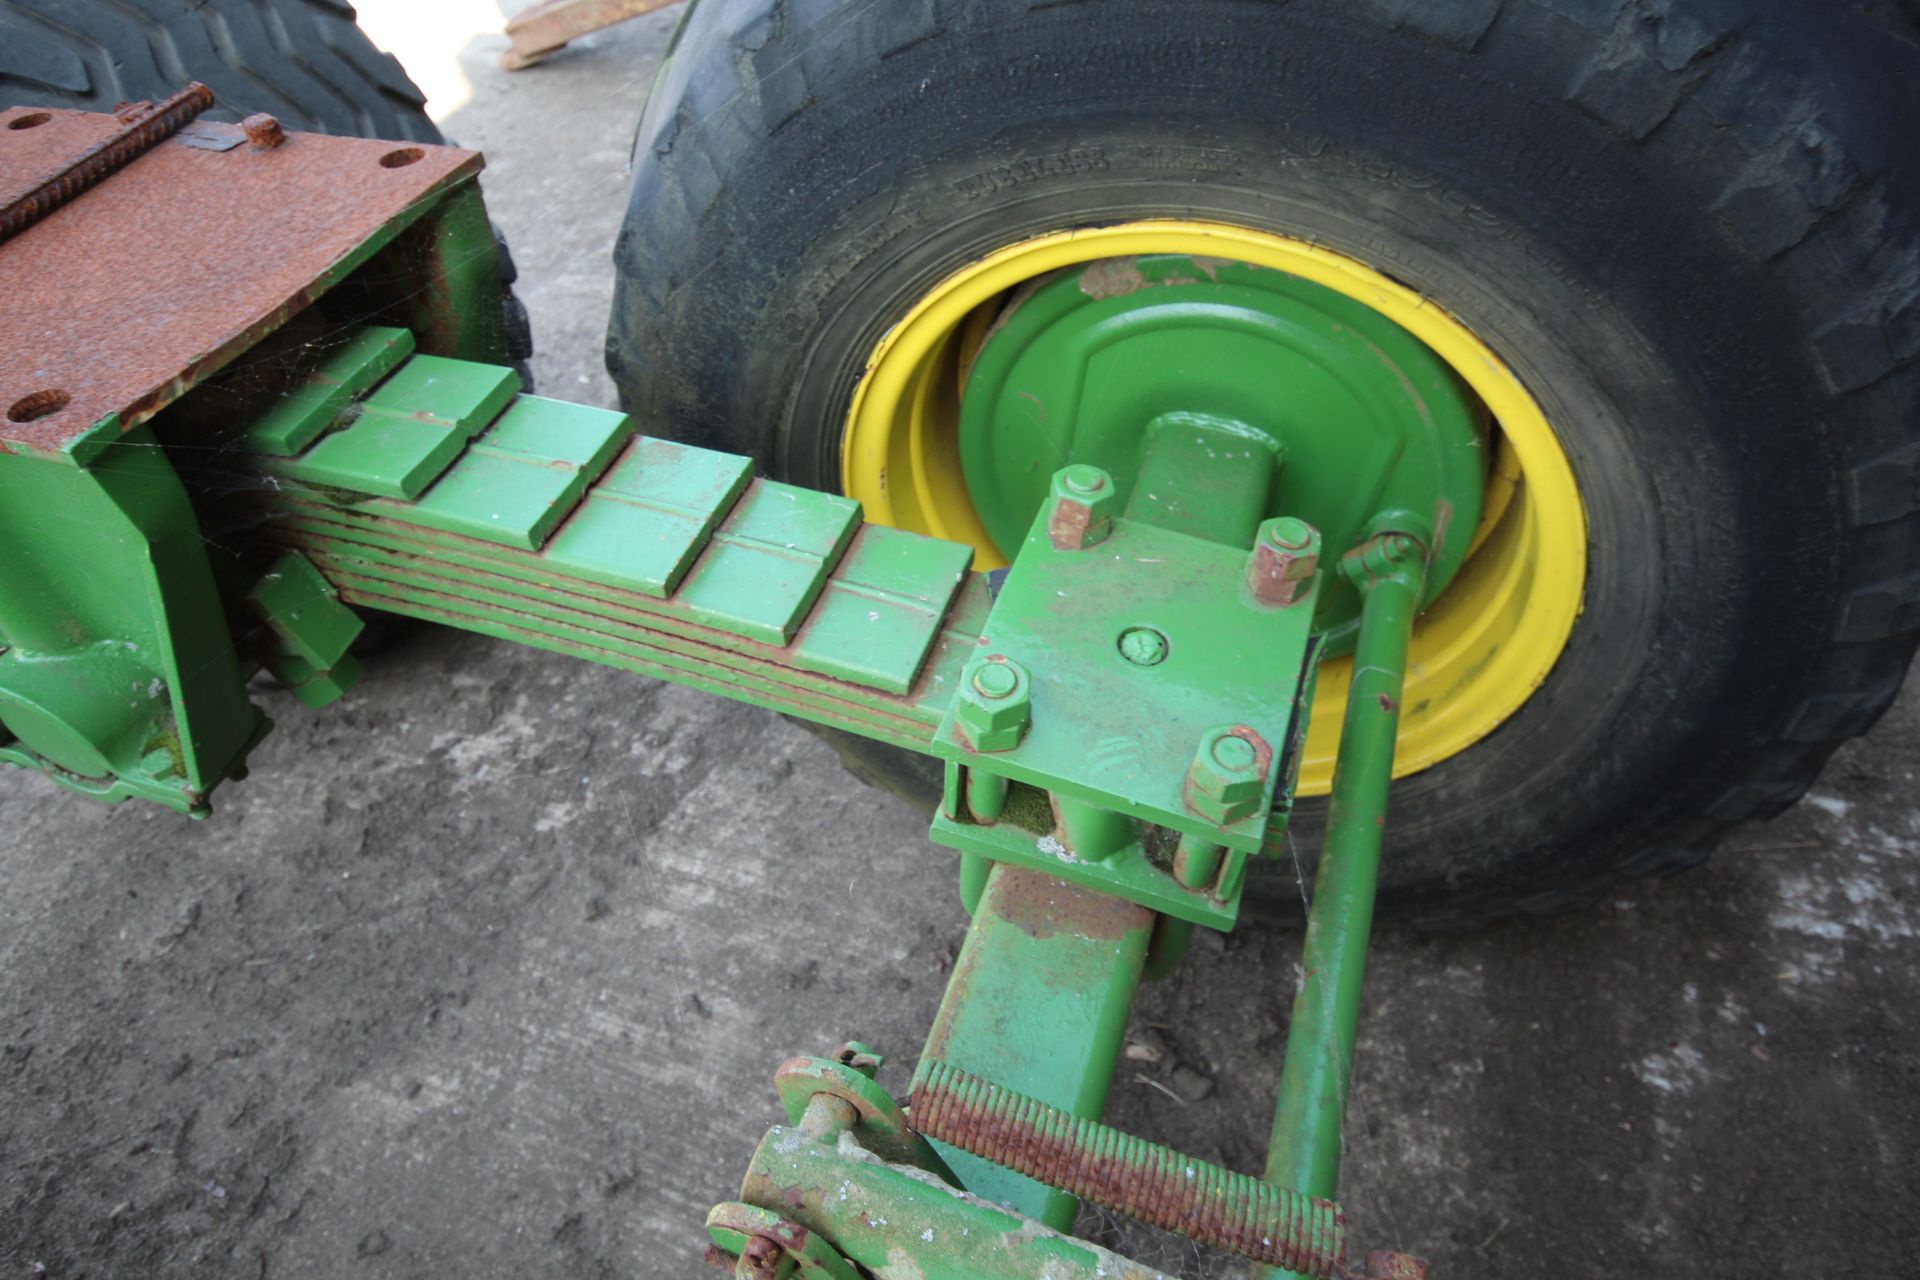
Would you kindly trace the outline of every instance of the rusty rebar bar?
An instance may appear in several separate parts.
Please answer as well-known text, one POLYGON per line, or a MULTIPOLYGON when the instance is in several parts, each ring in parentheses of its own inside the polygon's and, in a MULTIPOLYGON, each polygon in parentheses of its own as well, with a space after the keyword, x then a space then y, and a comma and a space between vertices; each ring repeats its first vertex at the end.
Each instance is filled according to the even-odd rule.
POLYGON ((924 1061, 913 1085, 908 1122, 920 1133, 1088 1201, 1205 1243, 1308 1276, 1330 1278, 1343 1270, 1346 1241, 1345 1216, 1337 1205, 1190 1157, 981 1079, 943 1061, 924 1061))
POLYGON ((19 233, 158 144, 213 105, 215 96, 206 85, 195 82, 163 102, 146 104, 122 117, 122 128, 79 156, 72 164, 0 208, 0 243, 19 233))

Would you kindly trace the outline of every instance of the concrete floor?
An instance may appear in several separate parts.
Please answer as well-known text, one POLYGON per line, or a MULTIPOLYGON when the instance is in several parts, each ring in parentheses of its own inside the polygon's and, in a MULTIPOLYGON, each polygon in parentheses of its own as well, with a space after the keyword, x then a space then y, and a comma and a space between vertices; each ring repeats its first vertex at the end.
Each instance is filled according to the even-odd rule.
MULTIPOLYGON (((849 780, 826 747, 774 716, 654 682, 469 636, 425 631, 384 655, 345 703, 316 714, 276 691, 259 695, 279 727, 206 824, 135 806, 98 808, 27 775, 0 775, 0 1276, 697 1276, 705 1208, 733 1193, 755 1139, 776 1115, 770 1072, 783 1057, 858 1036, 894 1053, 903 1084, 963 928, 950 856, 927 845, 921 816, 849 780)), ((1595 912, 1451 939, 1387 933, 1376 946, 1349 1130, 1346 1199, 1357 1244, 1424 1253, 1442 1277, 1904 1273, 1920 1219, 1915 1003, 1920 987, 1919 687, 1867 738, 1840 753, 1806 802, 1772 825, 1743 829, 1704 871, 1623 891, 1595 912)), ((478 37, 436 69, 473 86, 444 127, 489 154, 488 196, 519 258, 546 393, 610 404, 599 352, 631 127, 673 19, 665 13, 595 37, 545 67, 513 77, 494 68, 499 37, 478 37)), ((1142 993, 1132 1035, 1162 1052, 1159 1065, 1122 1069, 1110 1115, 1119 1124, 1246 1169, 1259 1165, 1298 937, 1264 930, 1199 948, 1181 974, 1142 993)), ((1169 1271, 1224 1277, 1244 1270, 1173 1240, 1089 1214, 1082 1228, 1169 1271)))

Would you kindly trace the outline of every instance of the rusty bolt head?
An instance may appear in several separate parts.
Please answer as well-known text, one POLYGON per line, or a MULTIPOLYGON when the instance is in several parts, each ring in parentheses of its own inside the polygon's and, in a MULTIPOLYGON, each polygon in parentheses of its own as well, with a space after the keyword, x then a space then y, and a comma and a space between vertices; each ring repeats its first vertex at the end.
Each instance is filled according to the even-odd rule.
POLYGON ((1259 737, 1241 726, 1222 726, 1208 731, 1201 740, 1188 772, 1187 803, 1195 812, 1220 825, 1233 823, 1256 811, 1263 796, 1268 755, 1259 737))
POLYGON ((736 1276, 743 1271, 755 1280, 774 1280, 786 1255, 786 1251, 781 1244, 764 1235, 752 1235, 745 1240, 736 1276))
POLYGON ((1116 485, 1111 477, 1100 468, 1076 463, 1057 472, 1052 479, 1047 528, 1050 543, 1058 550, 1077 550, 1100 543, 1111 531, 1112 519, 1119 507, 1116 485))
POLYGON ((1321 547, 1320 535, 1311 525, 1290 516, 1264 521, 1247 565, 1247 583, 1255 599, 1263 605, 1289 606, 1301 597, 1317 572, 1321 547))
POLYGON ((1368 1280, 1428 1280, 1429 1268, 1425 1261, 1415 1256, 1386 1250, 1375 1250, 1367 1254, 1365 1274, 1368 1280))
POLYGON ((956 722, 969 745, 977 752, 994 752, 1010 750, 1019 744, 1031 720, 1027 674, 1021 665, 998 654, 974 660, 963 671, 955 710, 956 722))
POLYGON ((285 141, 285 133, 279 121, 274 116, 264 113, 257 113, 245 117, 240 123, 248 139, 254 146, 267 149, 278 147, 285 141))

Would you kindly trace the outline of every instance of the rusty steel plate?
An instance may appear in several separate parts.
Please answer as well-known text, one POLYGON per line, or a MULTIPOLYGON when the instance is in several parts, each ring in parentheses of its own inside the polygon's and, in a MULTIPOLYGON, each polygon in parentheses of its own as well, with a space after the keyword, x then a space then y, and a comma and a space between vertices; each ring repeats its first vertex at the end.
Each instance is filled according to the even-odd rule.
MULTIPOLYGON (((483 158, 470 150, 288 132, 277 148, 244 144, 216 150, 192 135, 168 138, 90 190, 0 244, 0 446, 27 453, 59 452, 116 414, 122 430, 144 420, 310 303, 356 264, 371 239, 404 226, 443 190, 479 172, 483 158)), ((119 128, 112 115, 34 108, 0 110, 0 193, 28 191, 119 128), (29 128, 11 127, 27 114, 51 117, 29 128)))

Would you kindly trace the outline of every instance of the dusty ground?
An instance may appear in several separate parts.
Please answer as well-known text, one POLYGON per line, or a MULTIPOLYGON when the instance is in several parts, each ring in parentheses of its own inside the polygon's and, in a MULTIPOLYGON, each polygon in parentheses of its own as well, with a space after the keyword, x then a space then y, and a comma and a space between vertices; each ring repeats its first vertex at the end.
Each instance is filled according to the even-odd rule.
MULTIPOLYGON (((776 1113, 769 1074, 781 1057, 857 1035, 911 1059, 963 925, 948 856, 927 845, 920 816, 849 781, 825 747, 770 714, 479 638, 430 634, 392 651, 342 706, 312 714, 277 692, 261 695, 279 727, 212 820, 199 825, 139 807, 97 808, 28 776, 0 783, 0 1277, 697 1276, 703 1210, 732 1192, 755 1139, 776 1113)), ((1440 1277, 1904 1274, 1920 1220, 1920 1101, 1916 1101, 1920 688, 1913 688, 1870 738, 1840 753, 1808 801, 1773 825, 1742 830, 1707 870, 1624 892, 1589 915, 1440 940, 1389 932, 1377 946, 1352 1117, 1347 1195, 1358 1241, 1427 1253, 1440 1277)), ((487 37, 461 54, 475 96, 444 120, 452 135, 491 154, 490 200, 516 246, 549 393, 607 402, 598 354, 629 131, 671 22, 665 14, 599 37, 537 72, 505 77, 487 37)), ((1297 939, 1267 932, 1199 950, 1182 975, 1143 994, 1135 1032, 1168 1048, 1157 1075, 1121 1074, 1112 1111, 1121 1124, 1251 1169, 1264 1140, 1297 939), (1159 1091, 1176 1060, 1213 1082, 1213 1097, 1185 1104, 1159 1091)), ((1237 1274, 1179 1244, 1132 1234, 1120 1242, 1162 1267, 1237 1274)))

